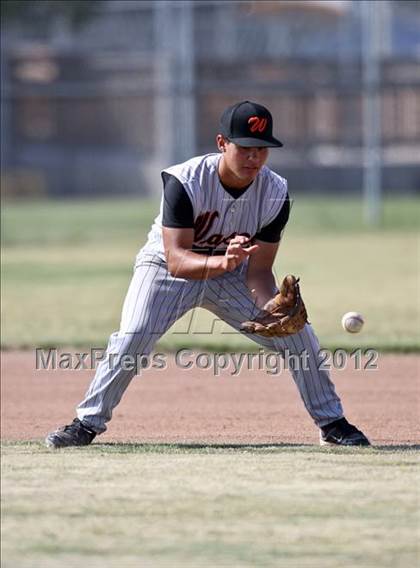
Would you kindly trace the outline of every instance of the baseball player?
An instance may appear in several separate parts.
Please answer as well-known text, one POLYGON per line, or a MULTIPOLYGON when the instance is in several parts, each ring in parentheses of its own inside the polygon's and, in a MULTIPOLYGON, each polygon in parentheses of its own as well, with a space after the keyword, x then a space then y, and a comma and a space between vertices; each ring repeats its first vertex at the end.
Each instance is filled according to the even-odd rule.
POLYGON ((306 365, 298 365, 291 372, 306 409, 319 429, 321 444, 352 446, 367 446, 369 442, 365 435, 345 419, 341 403, 328 373, 320 367, 319 344, 305 313, 298 328, 282 326, 285 319, 292 323, 300 297, 296 279, 290 280, 291 288, 284 303, 276 286, 272 270, 282 233, 289 217, 290 204, 286 180, 265 166, 270 148, 282 147, 282 143, 274 137, 272 114, 263 106, 246 100, 227 108, 222 114, 219 133, 216 139, 218 152, 193 158, 183 163, 169 167, 162 172, 163 192, 160 211, 149 233, 147 242, 136 257, 134 274, 123 306, 120 329, 110 336, 106 356, 101 362, 84 398, 77 407, 77 416, 72 423, 49 434, 46 439, 47 446, 56 448, 90 444, 96 435, 103 433, 112 413, 137 371, 123 364, 125 355, 149 355, 158 339, 186 312, 198 306, 207 309, 236 329, 271 351, 301 355, 306 352, 306 365), (277 316, 270 307, 291 306, 287 318, 277 316))

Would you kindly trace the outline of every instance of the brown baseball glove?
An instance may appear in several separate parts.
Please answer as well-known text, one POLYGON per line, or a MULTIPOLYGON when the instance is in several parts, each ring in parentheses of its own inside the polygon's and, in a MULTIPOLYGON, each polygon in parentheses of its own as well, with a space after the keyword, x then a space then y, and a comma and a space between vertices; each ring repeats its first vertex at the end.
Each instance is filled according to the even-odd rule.
POLYGON ((272 299, 267 302, 258 316, 252 320, 244 322, 241 326, 241 330, 247 333, 255 333, 262 336, 271 337, 282 337, 294 334, 301 330, 308 321, 306 309, 300 294, 299 283, 299 279, 292 275, 287 275, 284 279, 277 294, 272 299))

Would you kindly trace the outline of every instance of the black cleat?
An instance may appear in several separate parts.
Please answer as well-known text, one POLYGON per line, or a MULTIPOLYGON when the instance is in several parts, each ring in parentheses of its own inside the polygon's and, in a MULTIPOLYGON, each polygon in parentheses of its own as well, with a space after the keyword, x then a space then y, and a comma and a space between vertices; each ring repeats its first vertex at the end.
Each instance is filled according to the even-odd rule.
POLYGON ((87 427, 76 417, 71 424, 62 427, 49 434, 48 435, 45 440, 47 447, 54 448, 60 448, 72 446, 83 446, 88 445, 92 442, 96 435, 96 432, 87 427))
POLYGON ((344 417, 321 428, 320 435, 320 445, 333 446, 370 446, 371 444, 365 435, 353 425, 350 424, 344 417))

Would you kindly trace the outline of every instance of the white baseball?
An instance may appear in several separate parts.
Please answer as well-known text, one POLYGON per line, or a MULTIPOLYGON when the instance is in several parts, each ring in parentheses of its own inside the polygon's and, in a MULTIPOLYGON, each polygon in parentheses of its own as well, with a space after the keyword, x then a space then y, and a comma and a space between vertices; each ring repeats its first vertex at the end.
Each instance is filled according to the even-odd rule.
POLYGON ((364 324, 363 316, 359 313, 355 312, 348 312, 343 315, 341 323, 344 330, 350 333, 356 333, 360 332, 364 324))

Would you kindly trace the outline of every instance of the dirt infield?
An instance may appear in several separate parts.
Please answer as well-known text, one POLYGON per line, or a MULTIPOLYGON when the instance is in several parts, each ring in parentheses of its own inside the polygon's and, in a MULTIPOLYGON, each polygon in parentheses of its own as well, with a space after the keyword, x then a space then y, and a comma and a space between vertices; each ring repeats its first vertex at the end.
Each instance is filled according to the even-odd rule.
MULTIPOLYGON (((113 441, 238 443, 317 443, 318 433, 305 410, 289 373, 284 370, 278 377, 270 376, 264 371, 245 371, 235 378, 226 371, 216 378, 211 372, 202 370, 182 371, 170 356, 168 370, 147 370, 141 378, 135 378, 117 409, 106 433, 96 440, 100 442, 113 441)), ((364 430, 375 444, 382 445, 419 444, 420 440, 418 425, 418 414, 420 398, 420 355, 380 355, 377 371, 362 371, 348 368, 344 371, 334 371, 333 376, 338 392, 342 398, 347 417, 364 430)), ((2 440, 31 440, 42 439, 48 431, 71 420, 74 416, 74 408, 84 394, 93 371, 35 370, 35 352, 2 352, 2 440)))

